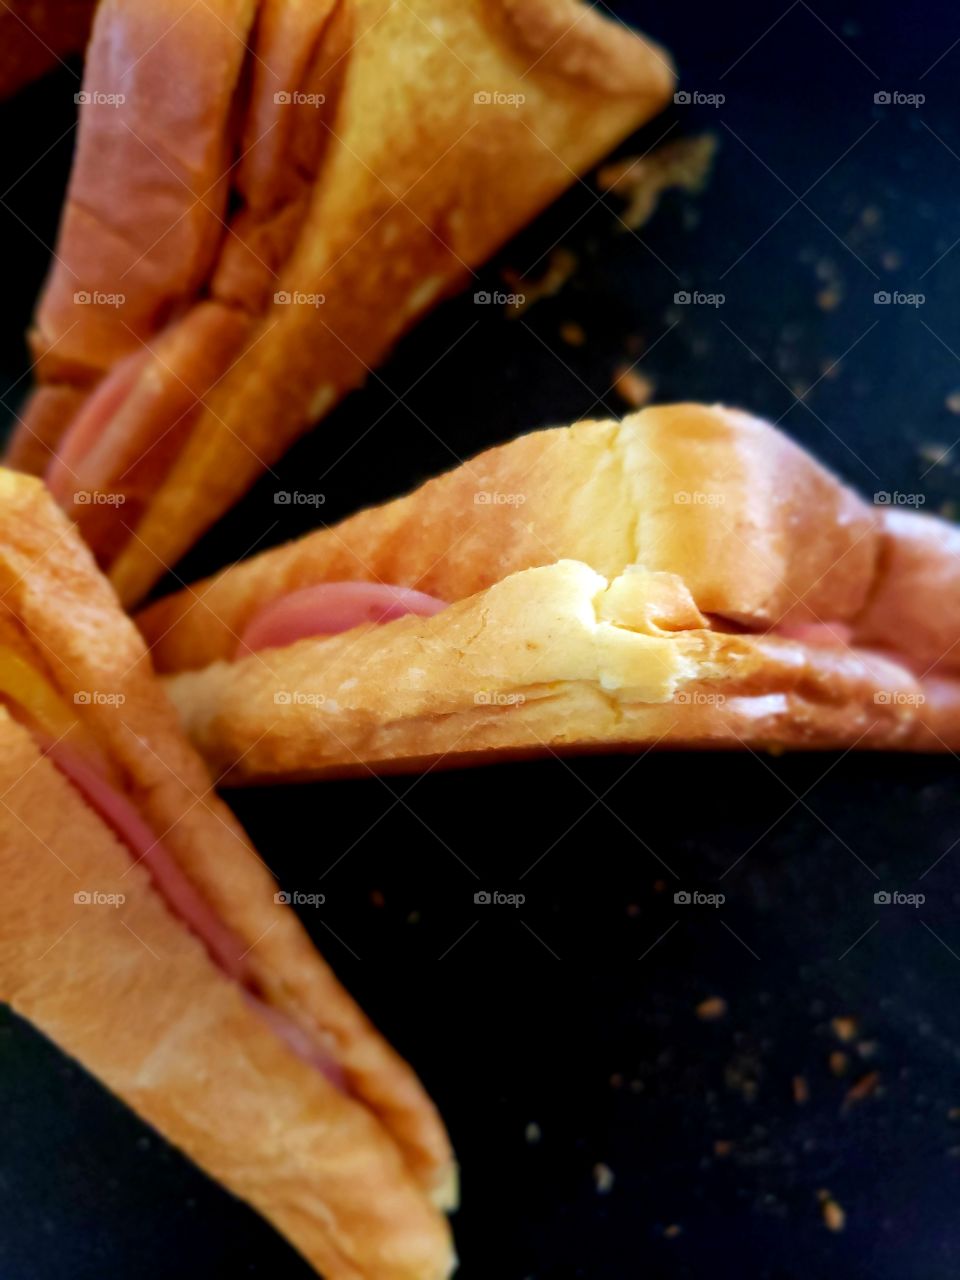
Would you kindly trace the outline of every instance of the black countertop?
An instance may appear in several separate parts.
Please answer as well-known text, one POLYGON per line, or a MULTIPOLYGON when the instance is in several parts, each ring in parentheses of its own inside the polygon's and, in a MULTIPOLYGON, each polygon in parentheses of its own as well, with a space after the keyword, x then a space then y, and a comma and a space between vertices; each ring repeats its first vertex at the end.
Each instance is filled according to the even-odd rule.
MULTIPOLYGON (((345 982, 422 1075, 447 1116, 463 1168, 463 1207, 455 1221, 464 1280, 731 1276, 953 1280, 960 1270, 956 1201, 960 1166, 960 806, 956 757, 673 755, 559 761, 230 795, 231 802, 285 886, 327 895, 305 921, 345 982), (526 895, 518 908, 474 903, 475 892, 494 889, 526 895), (718 906, 675 903, 677 891, 724 895, 718 906), (875 893, 923 894, 920 905, 877 904, 875 893)), ((189 557, 185 578, 307 528, 316 512, 273 505, 275 487, 320 488, 331 521, 525 429, 626 410, 612 385, 624 360, 652 382, 656 400, 725 400, 773 419, 863 491, 921 495, 927 510, 950 510, 958 496, 960 349, 960 119, 955 100, 960 19, 949 6, 852 3, 831 11, 798 0, 788 5, 617 7, 675 51, 685 89, 726 97, 720 106, 677 104, 622 151, 710 131, 719 142, 712 180, 701 195, 671 193, 637 236, 619 228, 616 201, 580 184, 481 273, 476 288, 501 287, 501 268, 541 269, 557 241, 577 253, 581 267, 564 290, 515 319, 457 298, 420 326, 373 382, 309 438, 189 557), (682 289, 725 295, 720 307, 675 305, 682 289), (878 291, 924 295, 922 305, 874 303, 878 291), (584 327, 587 345, 569 347, 559 331, 570 320, 584 327), (925 95, 921 106, 873 101, 880 92, 925 95)), ((101 1280, 105 1277, 307 1276, 308 1270, 261 1221, 206 1180, 34 1032, 8 1014, 0 1027, 0 1274, 7 1280, 101 1280)), ((6 305, 0 318, 0 376, 10 406, 25 388, 21 333, 45 263, 68 166, 75 82, 65 70, 0 111, 4 153, 0 214, 8 240, 6 305)))

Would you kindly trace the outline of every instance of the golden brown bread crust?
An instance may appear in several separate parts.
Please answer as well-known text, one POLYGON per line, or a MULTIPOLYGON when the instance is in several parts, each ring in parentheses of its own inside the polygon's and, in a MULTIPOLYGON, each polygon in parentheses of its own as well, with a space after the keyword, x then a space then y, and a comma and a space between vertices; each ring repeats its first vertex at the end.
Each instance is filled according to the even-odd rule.
POLYGON ((746 414, 720 406, 680 405, 646 409, 619 422, 591 422, 530 434, 486 452, 402 498, 252 558, 145 610, 138 619, 160 671, 191 669, 234 654, 240 633, 257 609, 287 592, 322 581, 355 579, 413 586, 449 601, 463 599, 515 572, 566 557, 581 560, 611 578, 633 563, 681 575, 703 612, 720 614, 760 629, 784 622, 850 619, 862 608, 877 565, 876 514, 785 435, 746 414))
MULTIPOLYGON (((586 6, 578 14, 567 0, 556 14, 538 0, 346 0, 314 6, 218 0, 219 13, 179 0, 144 7, 135 0, 108 0, 97 21, 88 77, 98 76, 102 92, 122 77, 127 101, 122 111, 86 114, 56 263, 38 314, 36 340, 42 381, 90 386, 122 356, 153 340, 168 319, 179 325, 200 296, 241 314, 248 324, 242 355, 204 389, 176 460, 151 457, 149 480, 106 465, 90 487, 125 493, 124 520, 137 528, 118 552, 119 522, 94 544, 124 600, 135 601, 303 430, 361 382, 404 331, 605 152, 663 105, 674 83, 669 61, 657 48, 586 6), (215 181, 227 167, 217 149, 236 141, 242 157, 229 181, 243 208, 224 237, 227 183, 215 181), (253 40, 250 95, 238 93, 237 40, 227 26, 253 40), (71 300, 76 289, 127 294, 125 305, 78 309, 71 300), (174 47, 154 40, 153 24, 183 10, 174 47), (324 296, 324 305, 274 305, 274 294, 324 296), (324 103, 275 105, 275 94, 321 95, 324 103), (180 136, 190 137, 193 163, 184 176, 178 149, 180 136), (140 134, 175 173, 163 172, 138 140, 140 134), (258 126, 271 118, 278 129, 264 142, 258 126), (197 86, 197 99, 182 92, 184 76, 197 86), (509 105, 488 100, 496 94, 523 98, 509 105), (114 143, 123 164, 107 162, 114 143)), ((21 435, 35 429, 29 408, 21 435)))
POLYGON ((0 8, 0 97, 7 97, 83 49, 91 27, 96 0, 6 0, 0 8))
POLYGON ((657 744, 688 747, 831 747, 908 745, 916 723, 918 686, 912 674, 882 656, 840 648, 818 648, 787 639, 716 632, 698 615, 684 583, 674 575, 629 571, 610 583, 582 563, 564 561, 516 574, 431 618, 405 618, 380 627, 367 627, 171 677, 166 683, 190 736, 204 756, 231 782, 283 780, 438 763, 465 763, 549 752, 620 749, 657 744))
POLYGON ((880 569, 866 605, 856 622, 855 639, 858 644, 908 652, 918 672, 960 673, 960 527, 926 515, 887 509, 884 513, 881 531, 880 569))
POLYGON ((171 916, 142 866, 131 866, 130 855, 37 747, 28 733, 0 710, 0 861, 5 885, 0 907, 0 995, 198 1164, 270 1220, 328 1280, 441 1280, 450 1273, 452 1256, 446 1224, 425 1198, 394 1142, 370 1112, 288 1051, 244 1002, 240 990, 211 963, 199 941, 171 916), (124 895, 120 906, 76 903, 77 894, 124 895))
POLYGON ((274 901, 275 883, 228 809, 211 790, 206 770, 183 738, 174 713, 154 676, 142 641, 70 525, 38 481, 0 469, 0 597, 30 634, 68 704, 77 693, 119 695, 120 702, 86 701, 84 719, 105 746, 131 797, 205 900, 251 948, 247 959, 257 982, 273 1004, 330 1045, 352 1092, 366 1103, 394 1137, 414 1176, 432 1196, 446 1197, 453 1175, 449 1144, 442 1125, 412 1071, 379 1036, 315 950, 293 912, 279 909, 274 901))

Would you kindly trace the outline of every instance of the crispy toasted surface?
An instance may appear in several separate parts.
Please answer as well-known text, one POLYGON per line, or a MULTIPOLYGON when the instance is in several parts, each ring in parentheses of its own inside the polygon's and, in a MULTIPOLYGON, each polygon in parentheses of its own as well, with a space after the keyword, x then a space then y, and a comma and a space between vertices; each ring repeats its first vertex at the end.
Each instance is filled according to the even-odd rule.
POLYGON ((610 582, 582 563, 564 561, 517 574, 431 618, 410 618, 290 646, 169 678, 166 683, 196 746, 232 782, 306 778, 374 769, 477 762, 550 752, 617 749, 658 744, 689 747, 907 745, 916 722, 916 680, 897 663, 865 652, 816 647, 785 639, 710 630, 677 576, 633 570, 610 582))
POLYGON ((234 654, 239 635, 255 612, 272 599, 317 582, 354 579, 412 586, 449 601, 460 600, 518 571, 567 557, 584 561, 608 578, 632 564, 681 575, 701 609, 762 629, 788 621, 852 619, 862 607, 875 573, 878 548, 873 511, 786 436, 758 420, 729 408, 687 404, 647 409, 620 422, 591 422, 530 434, 484 453, 406 496, 253 558, 149 608, 138 619, 161 671, 197 668, 234 654))
POLYGON ((453 1177, 451 1153, 443 1126, 412 1071, 373 1028, 311 944, 293 912, 274 903, 275 882, 229 810, 212 791, 205 767, 183 736, 174 711, 154 675, 142 640, 67 520, 37 480, 0 469, 0 598, 30 635, 68 703, 80 696, 85 724, 94 730, 131 798, 204 899, 251 949, 247 958, 258 984, 273 1004, 333 1047, 352 1091, 369 1106, 391 1132, 416 1178, 429 1194, 444 1197, 453 1177))
POLYGON ((451 1247, 445 1222, 423 1194, 392 1138, 370 1112, 288 1051, 244 1001, 241 990, 213 965, 199 941, 171 916, 147 874, 39 750, 28 733, 0 710, 0 773, 5 801, 0 812, 0 858, 5 883, 0 908, 0 996, 214 1177, 264 1215, 330 1280, 440 1280, 451 1272, 451 1247))

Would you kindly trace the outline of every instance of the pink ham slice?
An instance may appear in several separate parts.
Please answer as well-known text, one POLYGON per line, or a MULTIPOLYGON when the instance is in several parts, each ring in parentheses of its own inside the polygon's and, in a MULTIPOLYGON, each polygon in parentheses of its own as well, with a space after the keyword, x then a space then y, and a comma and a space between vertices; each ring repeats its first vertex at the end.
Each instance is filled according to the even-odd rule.
POLYGON ((435 615, 447 607, 446 602, 410 588, 363 582, 337 582, 308 587, 288 594, 272 602, 254 616, 244 631, 239 644, 236 657, 269 648, 287 646, 305 638, 339 634, 366 623, 387 623, 408 615, 427 617, 435 615))
POLYGON ((775 635, 794 640, 816 647, 849 647, 853 641, 853 628, 845 623, 837 622, 805 623, 778 625, 774 630, 775 635))
POLYGON ((108 783, 76 753, 63 745, 41 741, 41 747, 94 811, 110 826, 138 862, 144 862, 157 889, 173 913, 202 941, 212 958, 225 974, 244 989, 244 998, 278 1037, 302 1060, 319 1070, 338 1088, 344 1088, 344 1077, 338 1065, 324 1053, 314 1039, 283 1012, 267 1004, 252 991, 252 975, 243 960, 249 949, 217 916, 197 892, 187 877, 129 800, 108 783))

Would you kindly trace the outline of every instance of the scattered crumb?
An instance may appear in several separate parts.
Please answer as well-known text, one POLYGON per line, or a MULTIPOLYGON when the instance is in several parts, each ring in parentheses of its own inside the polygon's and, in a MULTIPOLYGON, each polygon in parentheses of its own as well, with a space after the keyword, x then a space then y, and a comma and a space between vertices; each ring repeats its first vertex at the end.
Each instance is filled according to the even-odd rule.
POLYGON ((532 1121, 526 1125, 525 1134, 525 1139, 528 1144, 533 1145, 537 1144, 541 1138, 541 1129, 537 1123, 532 1121))
POLYGON ((884 269, 888 271, 892 271, 899 270, 902 265, 902 256, 898 250, 887 250, 882 254, 881 263, 884 269))
POLYGON ((848 1090, 844 1102, 844 1110, 864 1100, 873 1094, 879 1085, 880 1077, 879 1072, 873 1071, 863 1076, 848 1090))
POLYGON ((678 1224, 671 1224, 664 1229, 663 1234, 665 1238, 672 1239, 679 1237, 682 1233, 682 1227, 678 1224))
POLYGON ((586 342, 586 334, 582 326, 574 322, 567 322, 561 326, 560 333, 562 340, 568 345, 574 347, 582 347, 586 342))
POLYGON ((652 381, 648 378, 627 367, 622 367, 616 372, 614 386, 616 391, 625 402, 635 408, 641 408, 650 402, 655 392, 655 387, 652 381))
POLYGON ((960 1120, 960 1107, 951 1107, 948 1111, 948 1118, 952 1121, 960 1120))
POLYGON ((954 414, 960 414, 960 391, 952 391, 946 398, 945 404, 948 410, 954 414))
POLYGON ((846 1219, 846 1214, 844 1210, 833 1198, 829 1192, 822 1191, 817 1194, 820 1201, 823 1220, 825 1225, 831 1232, 838 1233, 844 1230, 846 1219))
POLYGON ((718 1140, 713 1144, 714 1155, 718 1158, 726 1158, 733 1152, 734 1148, 733 1142, 728 1140, 718 1140))
POLYGON ((849 1060, 847 1054, 840 1051, 833 1051, 829 1057, 829 1067, 834 1076, 841 1077, 847 1073, 849 1066, 849 1060))
POLYGON ((609 1083, 611 1088, 618 1089, 622 1088, 624 1082, 622 1074, 618 1073, 614 1073, 610 1078, 609 1083))
POLYGON ((375 889, 371 892, 370 897, 372 905, 376 907, 381 908, 385 906, 385 898, 383 892, 375 889))
POLYGON ((605 1163, 599 1163, 594 1166, 593 1173, 595 1183, 598 1194, 604 1195, 609 1193, 612 1190, 615 1180, 613 1171, 605 1163))
POLYGON ((667 143, 644 156, 628 158, 604 166, 597 174, 597 183, 602 192, 621 196, 629 202, 621 219, 628 229, 637 230, 647 222, 655 211, 662 192, 672 188, 680 188, 694 194, 702 190, 709 176, 717 147, 717 138, 710 133, 667 143))
POLYGON ((695 1011, 698 1018, 702 1021, 715 1021, 724 1018, 728 1011, 727 1001, 717 996, 705 999, 697 1006, 695 1011))
POLYGON ((948 499, 940 505, 938 513, 946 520, 953 521, 960 519, 960 508, 956 502, 948 499))
POLYGON ((804 1105, 809 1101, 810 1095, 809 1086, 805 1077, 801 1076, 793 1076, 793 1094, 794 1100, 797 1105, 804 1105))
POLYGON ((848 1016, 838 1016, 831 1019, 831 1026, 836 1037, 843 1043, 849 1043, 855 1038, 858 1029, 858 1025, 855 1018, 848 1016))
POLYGON ((857 1051, 861 1058, 868 1059, 874 1056, 877 1050, 877 1042, 872 1040, 865 1040, 859 1042, 857 1046, 857 1051))
POLYGON ((626 914, 631 918, 635 918, 639 916, 641 911, 639 904, 633 903, 629 903, 626 909, 626 914))
POLYGON ((817 306, 824 311, 832 311, 836 309, 842 300, 842 295, 840 290, 835 286, 830 286, 817 293, 816 300, 817 306))
POLYGON ((863 226, 868 227, 874 227, 880 222, 880 211, 874 206, 867 206, 861 212, 860 219, 863 226))
POLYGON ((416 925, 420 923, 421 917, 421 912, 416 908, 409 913, 406 919, 406 923, 412 925, 416 925))
POLYGON ((509 315, 514 316, 521 315, 542 298, 552 297, 558 294, 575 273, 579 265, 578 257, 570 250, 564 247, 559 247, 552 252, 545 272, 536 280, 526 279, 518 272, 511 268, 504 268, 501 274, 504 280, 513 291, 523 295, 524 301, 511 309, 509 315))

